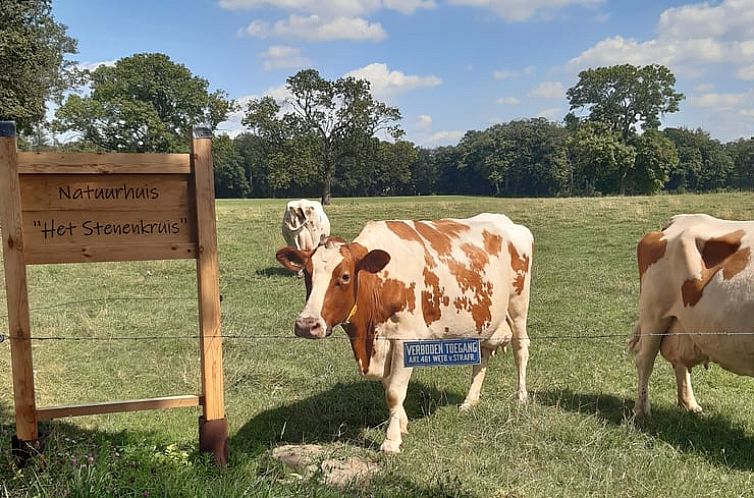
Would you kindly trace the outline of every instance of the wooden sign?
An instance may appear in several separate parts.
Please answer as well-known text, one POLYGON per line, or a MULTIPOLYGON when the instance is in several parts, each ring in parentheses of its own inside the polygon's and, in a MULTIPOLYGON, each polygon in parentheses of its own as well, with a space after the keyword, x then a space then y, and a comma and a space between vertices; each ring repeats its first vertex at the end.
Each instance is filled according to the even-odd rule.
POLYGON ((213 454, 217 463, 224 464, 227 458, 227 424, 224 413, 218 253, 217 249, 211 133, 207 128, 194 128, 190 154, 163 154, 18 152, 16 148, 15 123, 0 121, 0 212, 7 297, 17 436, 13 440, 14 452, 26 456, 39 452, 37 421, 60 417, 150 409, 174 408, 201 405, 203 413, 199 422, 199 446, 201 451, 213 454), (176 259, 196 258, 199 316, 201 394, 37 408, 35 398, 26 271, 27 264, 43 264, 176 259))

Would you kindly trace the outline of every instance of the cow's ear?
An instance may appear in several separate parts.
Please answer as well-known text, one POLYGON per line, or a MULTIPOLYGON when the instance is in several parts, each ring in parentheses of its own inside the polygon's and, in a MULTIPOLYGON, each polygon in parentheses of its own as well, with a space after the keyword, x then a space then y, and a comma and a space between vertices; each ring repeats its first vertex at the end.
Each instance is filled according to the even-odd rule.
POLYGON ((357 264, 357 271, 363 270, 372 273, 376 273, 382 270, 389 262, 391 258, 389 254, 383 250, 375 249, 366 254, 357 264))
POLYGON ((276 252, 276 258, 281 265, 292 271, 297 272, 304 268, 310 256, 308 252, 301 251, 287 246, 280 249, 276 252))

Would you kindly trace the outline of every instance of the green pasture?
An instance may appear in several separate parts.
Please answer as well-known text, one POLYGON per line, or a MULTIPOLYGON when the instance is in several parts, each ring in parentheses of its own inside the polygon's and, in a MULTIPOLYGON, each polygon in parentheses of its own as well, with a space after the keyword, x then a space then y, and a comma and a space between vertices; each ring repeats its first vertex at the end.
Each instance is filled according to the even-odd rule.
MULTIPOLYGON (((531 228, 535 241, 529 333, 532 338, 529 371, 530 404, 520 406, 514 401, 515 369, 511 352, 493 358, 478 407, 466 414, 457 410, 470 381, 470 367, 416 369, 406 403, 410 424, 401 455, 378 455, 387 416, 381 383, 360 379, 345 334, 338 329, 329 340, 313 341, 293 338, 292 323, 304 303, 304 283, 278 266, 273 253, 283 243, 279 227, 285 200, 218 201, 223 332, 246 338, 224 340, 226 410, 230 428, 230 461, 226 468, 218 469, 197 454, 197 408, 65 419, 43 426, 48 438, 45 457, 20 470, 12 466, 9 441, 14 432, 9 343, 0 343, 0 497, 150 496, 173 497, 403 496, 434 497, 721 497, 754 496, 754 383, 715 366, 694 371, 696 396, 706 412, 698 417, 676 408, 674 378, 669 365, 659 358, 651 383, 652 417, 646 421, 631 418, 636 372, 624 346, 637 313, 638 279, 635 258, 636 241, 647 231, 659 228, 675 213, 701 212, 732 219, 754 219, 754 195, 720 194, 623 198, 511 199, 455 197, 337 199, 328 210, 334 233, 351 240, 369 219, 432 219, 498 211, 531 228), (314 480, 298 480, 269 457, 269 450, 280 443, 322 443, 338 454, 372 454, 383 468, 371 485, 341 491, 314 480), (620 337, 589 340, 589 336, 620 333, 620 337)), ((199 382, 198 341, 174 337, 198 333, 194 261, 29 267, 29 286, 34 336, 115 337, 107 341, 40 341, 33 344, 38 405, 42 406, 69 403, 197 393, 199 382), (160 340, 120 340, 124 336, 168 336, 160 340)), ((0 330, 7 331, 4 287, 0 293, 0 330)))

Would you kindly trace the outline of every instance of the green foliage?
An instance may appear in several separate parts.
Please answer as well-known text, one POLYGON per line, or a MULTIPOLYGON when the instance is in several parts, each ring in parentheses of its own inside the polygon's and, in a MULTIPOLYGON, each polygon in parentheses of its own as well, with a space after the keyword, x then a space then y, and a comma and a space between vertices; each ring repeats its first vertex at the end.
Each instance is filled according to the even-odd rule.
POLYGON ((589 120, 608 124, 611 130, 620 134, 623 140, 627 140, 629 136, 637 132, 637 125, 646 130, 658 129, 660 123, 660 115, 679 111, 680 102, 685 96, 674 90, 676 80, 672 72, 664 66, 655 64, 638 67, 628 64, 606 67, 590 68, 579 73, 579 82, 567 91, 571 110, 580 109, 589 112, 589 120))
POLYGON ((661 190, 669 178, 669 172, 677 168, 679 164, 679 159, 674 143, 657 131, 648 131, 631 141, 636 150, 635 166, 629 171, 628 182, 629 193, 640 194, 652 194, 661 190))
POLYGON ((74 131, 80 133, 83 141, 101 150, 137 152, 174 152, 186 150, 191 126, 199 124, 209 125, 213 130, 234 108, 234 103, 226 98, 225 93, 219 90, 209 93, 207 80, 193 75, 189 69, 182 65, 174 62, 164 54, 153 53, 135 55, 121 59, 112 66, 101 66, 86 74, 91 90, 88 96, 70 95, 62 106, 57 110, 55 128, 61 131, 74 131))
POLYGON ((222 135, 213 138, 212 149, 214 168, 215 194, 219 198, 242 198, 248 196, 251 189, 244 169, 241 163, 242 159, 241 154, 235 146, 232 139, 226 135, 222 135))
POLYGON ((574 176, 574 191, 588 195, 596 193, 608 194, 625 193, 626 178, 629 172, 634 166, 636 155, 634 147, 623 142, 619 133, 611 131, 609 125, 594 121, 582 124, 569 140, 570 156, 573 162, 574 176))
POLYGON ((75 85, 78 79, 74 61, 66 59, 66 54, 76 54, 77 41, 66 34, 66 26, 56 22, 51 11, 51 0, 1 0, 0 5, 0 120, 15 120, 20 133, 31 133, 44 122, 47 101, 60 99, 64 91, 75 85))
POLYGON ((724 146, 717 140, 711 138, 708 132, 700 129, 692 130, 685 128, 666 128, 662 133, 674 143, 678 151, 679 161, 678 167, 670 172, 670 180, 667 188, 674 190, 703 192, 723 188, 731 184, 734 174, 734 161, 724 146))
POLYGON ((375 149, 370 145, 375 134, 383 131, 398 139, 404 132, 394 123, 401 119, 400 110, 375 100, 371 94, 369 82, 351 77, 341 78, 334 81, 325 79, 314 69, 303 70, 288 78, 286 87, 291 96, 282 107, 269 96, 253 100, 248 105, 243 124, 270 142, 269 156, 274 159, 268 163, 270 170, 268 174, 271 186, 278 190, 289 188, 293 182, 303 177, 286 170, 292 161, 299 173, 315 172, 321 190, 322 202, 329 205, 336 167, 343 162, 357 163, 364 160, 364 154, 375 149))
POLYGON ((754 137, 747 140, 740 139, 727 145, 727 151, 734 161, 735 177, 735 186, 742 189, 750 190, 754 189, 754 137))
POLYGON ((564 128, 543 118, 536 118, 495 125, 482 132, 468 132, 459 145, 463 155, 461 167, 474 169, 488 181, 495 195, 531 196, 553 195, 563 190, 568 181, 569 169, 565 145, 567 133, 564 128))

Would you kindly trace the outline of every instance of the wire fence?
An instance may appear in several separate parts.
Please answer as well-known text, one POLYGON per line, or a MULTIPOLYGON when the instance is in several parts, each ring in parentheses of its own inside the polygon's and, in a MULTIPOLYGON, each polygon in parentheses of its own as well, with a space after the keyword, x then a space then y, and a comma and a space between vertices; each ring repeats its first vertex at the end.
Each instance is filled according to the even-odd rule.
MULTIPOLYGON (((203 335, 198 333, 147 335, 124 334, 125 328, 115 334, 97 335, 47 335, 22 337, 0 331, 0 343, 8 343, 13 340, 42 342, 47 341, 84 341, 101 342, 124 341, 196 340, 218 338, 241 341, 300 340, 293 334, 260 334, 247 330, 211 335, 203 335)), ((65 307, 96 303, 154 301, 196 301, 196 296, 110 296, 104 297, 60 302, 34 308, 29 311, 36 312, 65 307)), ((537 341, 557 341, 561 340, 574 341, 589 341, 609 339, 629 339, 631 335, 628 331, 624 333, 596 333, 549 335, 534 335, 523 338, 510 337, 510 341, 526 340, 537 341)), ((647 337, 684 336, 754 336, 754 332, 716 331, 696 331, 692 332, 642 332, 641 336, 647 337)), ((422 341, 437 340, 437 337, 395 337, 378 335, 372 339, 391 341, 422 341)), ((343 340, 354 341, 364 338, 330 334, 323 339, 338 341, 343 340)), ((487 339, 479 335, 452 335, 447 338, 458 339, 487 339)), ((186 327, 174 327, 152 326, 166 332, 186 331, 186 327)), ((0 315, 0 319, 6 319, 8 315, 0 315)), ((221 322, 226 325, 226 318, 221 322)))

